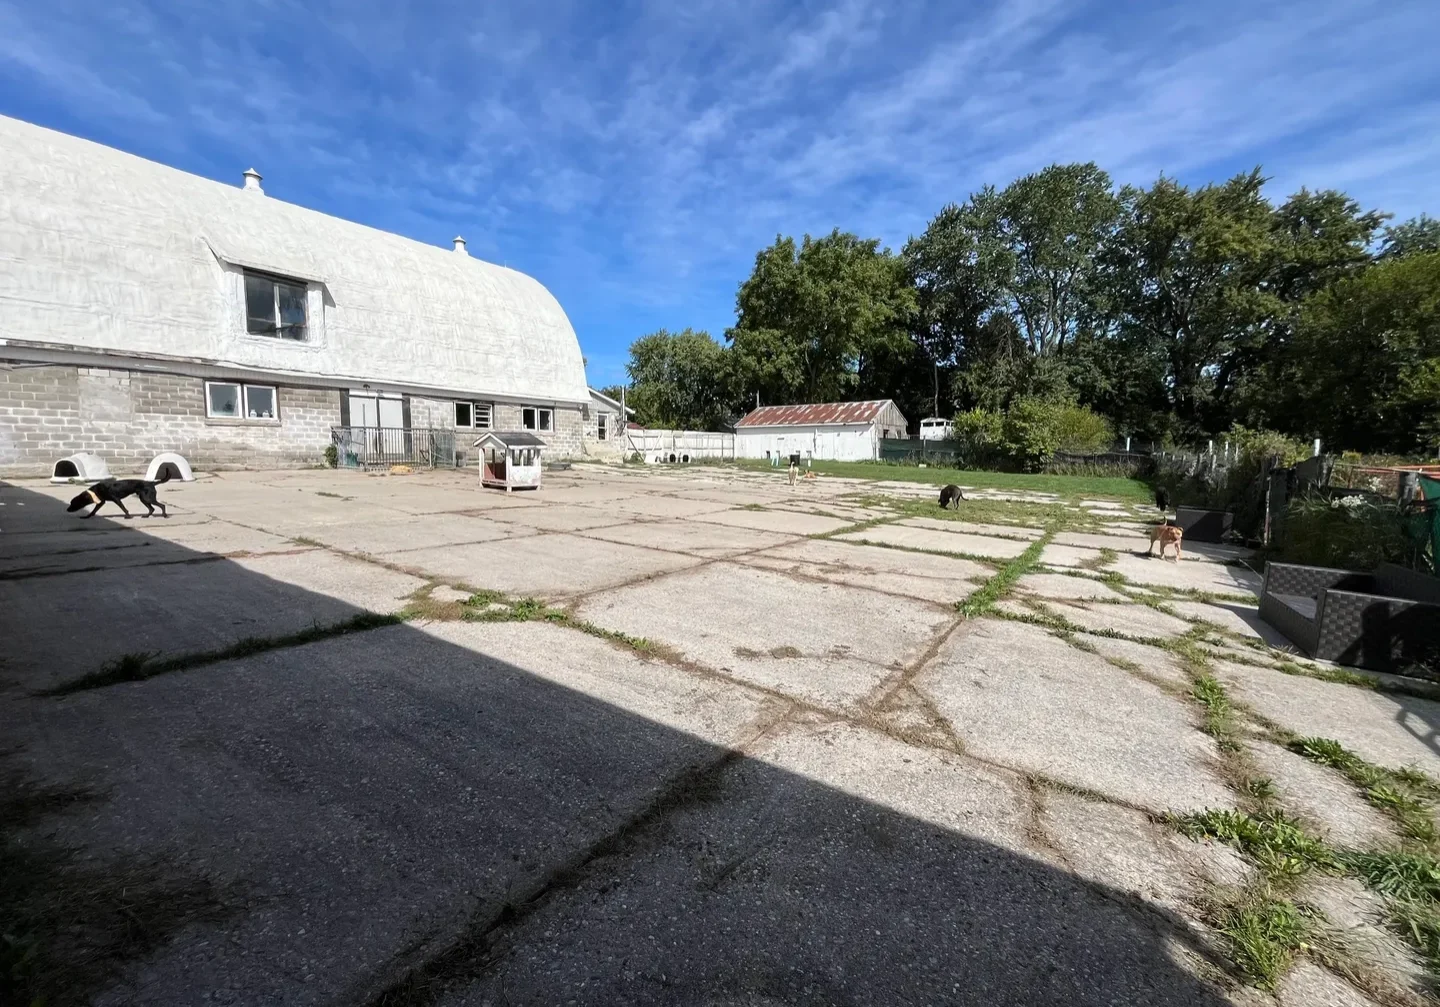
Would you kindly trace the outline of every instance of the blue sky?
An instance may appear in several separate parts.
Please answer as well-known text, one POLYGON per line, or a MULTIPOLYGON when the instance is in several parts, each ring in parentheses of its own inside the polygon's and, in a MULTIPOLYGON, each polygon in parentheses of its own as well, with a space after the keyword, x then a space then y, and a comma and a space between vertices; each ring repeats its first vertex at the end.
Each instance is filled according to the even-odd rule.
POLYGON ((774 3, 734 0, 432 4, 269 0, 199 3, 0 0, 0 111, 232 183, 253 164, 271 195, 441 245, 463 233, 473 254, 534 274, 554 292, 575 325, 596 386, 619 379, 631 339, 660 327, 703 327, 718 337, 733 320, 735 289, 775 234, 824 233, 837 226, 899 246, 945 203, 1056 161, 1095 160, 1119 181, 1149 182, 1161 171, 1198 183, 1262 163, 1276 199, 1302 185, 1345 188, 1370 208, 1440 215, 1440 6, 1435 0, 1259 2, 904 2, 774 3))

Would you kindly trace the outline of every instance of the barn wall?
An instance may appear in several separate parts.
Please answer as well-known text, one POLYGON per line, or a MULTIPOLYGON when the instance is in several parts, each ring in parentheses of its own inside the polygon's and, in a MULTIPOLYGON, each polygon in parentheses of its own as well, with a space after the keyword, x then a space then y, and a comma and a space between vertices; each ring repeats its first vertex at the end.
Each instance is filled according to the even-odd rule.
POLYGON ((784 456, 797 451, 814 459, 853 461, 878 459, 877 427, 873 422, 868 424, 795 427, 782 426, 738 428, 735 435, 736 455, 742 458, 766 458, 766 451, 784 456))

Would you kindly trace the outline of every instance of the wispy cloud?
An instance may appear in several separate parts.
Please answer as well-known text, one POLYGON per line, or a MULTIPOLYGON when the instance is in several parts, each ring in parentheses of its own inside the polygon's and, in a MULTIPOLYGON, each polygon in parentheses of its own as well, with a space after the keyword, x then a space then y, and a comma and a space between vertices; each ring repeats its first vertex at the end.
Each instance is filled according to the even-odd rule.
POLYGON ((571 314, 599 381, 614 380, 628 340, 656 326, 722 328, 730 321, 735 287, 774 234, 848 228, 897 246, 946 202, 1058 160, 1096 160, 1122 182, 1146 182, 1162 171, 1196 183, 1263 163, 1280 195, 1302 185, 1347 187, 1364 203, 1405 214, 1440 211, 1434 171, 1440 67, 1422 44, 1440 25, 1434 0, 1401 0, 1379 7, 1336 0, 1147 5, 1123 12, 1101 1, 987 0, 977 4, 719 0, 682 4, 640 0, 604 7, 572 0, 472 5, 276 0, 249 5, 96 5, 70 0, 37 5, 0 0, 0 109, 230 181, 253 162, 272 194, 437 243, 464 232, 474 253, 529 271, 548 284, 571 314))

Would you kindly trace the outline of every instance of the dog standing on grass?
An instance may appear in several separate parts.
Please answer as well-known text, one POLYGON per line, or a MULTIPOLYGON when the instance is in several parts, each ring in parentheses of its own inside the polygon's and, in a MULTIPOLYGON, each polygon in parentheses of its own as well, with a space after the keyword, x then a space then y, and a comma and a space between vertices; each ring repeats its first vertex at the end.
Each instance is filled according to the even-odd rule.
POLYGON ((127 519, 131 516, 121 500, 129 496, 135 495, 148 510, 142 517, 153 516, 154 510, 158 506, 163 517, 169 518, 165 505, 158 500, 156 493, 156 485, 169 481, 171 473, 167 470, 162 472, 160 478, 154 481, 136 479, 100 482, 74 497, 67 508, 67 512, 75 512, 94 503, 94 508, 84 518, 92 518, 105 503, 112 502, 121 509, 127 519))
POLYGON ((941 509, 945 509, 953 504, 954 509, 958 510, 958 503, 966 499, 958 486, 951 484, 941 488, 939 499, 939 505, 941 509))
POLYGON ((1182 558, 1181 545, 1184 531, 1179 527, 1170 523, 1168 519, 1164 523, 1153 527, 1150 536, 1150 545, 1147 549, 1147 556, 1152 555, 1156 543, 1160 543, 1160 558, 1165 559, 1165 550, 1167 546, 1173 545, 1175 550, 1175 560, 1177 564, 1182 558))
POLYGON ((796 485, 797 480, 799 473, 799 468, 800 454, 793 454, 789 455, 788 484, 792 487, 796 485))

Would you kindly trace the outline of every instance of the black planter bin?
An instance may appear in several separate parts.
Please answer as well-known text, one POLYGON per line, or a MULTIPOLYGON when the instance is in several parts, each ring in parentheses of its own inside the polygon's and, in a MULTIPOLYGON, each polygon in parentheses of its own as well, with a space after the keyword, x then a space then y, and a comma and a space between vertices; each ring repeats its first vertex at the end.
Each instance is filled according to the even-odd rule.
POLYGON ((1184 541, 1208 543, 1223 543, 1231 531, 1233 522, 1233 513, 1228 511, 1211 510, 1184 506, 1177 506, 1175 523, 1184 531, 1184 541))

